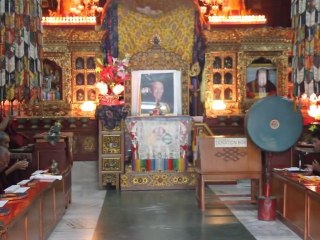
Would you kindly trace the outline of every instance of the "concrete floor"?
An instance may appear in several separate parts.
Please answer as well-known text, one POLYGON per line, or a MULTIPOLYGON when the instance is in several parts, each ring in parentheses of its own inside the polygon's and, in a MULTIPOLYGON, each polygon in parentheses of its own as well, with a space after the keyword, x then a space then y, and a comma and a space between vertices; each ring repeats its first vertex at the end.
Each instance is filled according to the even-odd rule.
MULTIPOLYGON (((252 239, 265 240, 296 240, 301 239, 289 229, 279 221, 257 221, 257 206, 253 204, 230 205, 226 207, 224 204, 215 204, 202 212, 197 208, 194 190, 148 191, 128 191, 118 192, 114 190, 98 190, 98 168, 96 162, 74 162, 72 173, 72 202, 66 213, 51 235, 49 240, 152 240, 229 240, 248 240, 252 239)), ((232 193, 247 193, 250 189, 246 182, 235 185, 220 185, 208 186, 212 191, 220 195, 232 193)))

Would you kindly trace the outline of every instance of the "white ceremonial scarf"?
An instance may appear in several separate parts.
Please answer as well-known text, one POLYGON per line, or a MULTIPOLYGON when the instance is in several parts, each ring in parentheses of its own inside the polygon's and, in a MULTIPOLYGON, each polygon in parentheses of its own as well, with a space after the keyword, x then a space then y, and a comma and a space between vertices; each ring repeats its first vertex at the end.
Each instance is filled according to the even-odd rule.
POLYGON ((0 0, 0 14, 2 15, 5 11, 5 1, 7 0, 0 0))
POLYGON ((314 9, 312 12, 306 11, 306 26, 310 27, 314 25, 315 25, 315 16, 316 12, 314 9))
POLYGON ((296 77, 297 75, 296 81, 299 85, 300 84, 304 81, 304 68, 300 69, 302 70, 297 69, 297 74, 296 77))
POLYGON ((306 0, 299 0, 299 14, 301 14, 306 11, 306 0))
POLYGON ((315 7, 319 12, 320 8, 320 0, 314 0, 315 7))
POLYGON ((33 60, 35 58, 36 50, 35 46, 31 43, 30 42, 29 49, 29 58, 30 56, 33 60))
POLYGON ((320 80, 320 73, 319 68, 318 68, 315 66, 313 66, 313 73, 315 82, 319 82, 320 80))
POLYGON ((41 62, 38 58, 36 59, 35 60, 37 65, 37 69, 41 69, 41 62))
POLYGON ((5 77, 6 77, 5 70, 0 70, 0 86, 4 86, 6 82, 5 77))
POLYGON ((14 44, 15 46, 15 55, 16 57, 21 58, 24 56, 24 41, 21 41, 20 44, 16 41, 14 44))
POLYGON ((309 83, 305 82, 307 81, 304 82, 305 92, 309 98, 314 92, 314 80, 313 80, 309 83))
POLYGON ((6 69, 6 71, 10 73, 14 71, 15 69, 15 57, 13 56, 9 58, 7 55, 5 59, 6 65, 5 63, 6 69))
POLYGON ((25 28, 27 27, 23 27, 24 34, 23 32, 24 40, 24 42, 28 44, 30 44, 30 40, 29 36, 30 32, 25 28))

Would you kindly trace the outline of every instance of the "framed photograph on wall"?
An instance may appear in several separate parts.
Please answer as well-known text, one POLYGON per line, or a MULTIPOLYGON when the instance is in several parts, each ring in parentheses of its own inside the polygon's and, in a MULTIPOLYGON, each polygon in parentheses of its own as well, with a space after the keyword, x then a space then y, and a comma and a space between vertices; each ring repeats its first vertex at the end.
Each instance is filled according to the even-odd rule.
POLYGON ((247 99, 259 99, 267 96, 276 94, 277 92, 277 67, 272 64, 252 64, 248 66, 246 74, 246 85, 247 99))
POLYGON ((133 115, 150 115, 150 112, 158 106, 159 106, 161 111, 163 115, 178 115, 182 113, 181 102, 181 72, 176 70, 139 70, 131 72, 132 76, 131 85, 132 83, 132 106, 131 110, 133 115))

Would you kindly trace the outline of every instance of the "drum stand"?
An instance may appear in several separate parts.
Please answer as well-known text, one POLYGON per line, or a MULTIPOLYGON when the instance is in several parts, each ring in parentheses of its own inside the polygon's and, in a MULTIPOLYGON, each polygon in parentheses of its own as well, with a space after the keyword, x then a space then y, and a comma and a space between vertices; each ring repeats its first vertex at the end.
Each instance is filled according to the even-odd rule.
POLYGON ((271 182, 270 184, 271 174, 271 162, 273 155, 271 152, 268 152, 265 161, 265 181, 264 192, 265 196, 263 196, 259 197, 258 204, 258 218, 259 220, 270 221, 274 221, 276 218, 276 199, 274 196, 270 196, 270 188, 271 182))

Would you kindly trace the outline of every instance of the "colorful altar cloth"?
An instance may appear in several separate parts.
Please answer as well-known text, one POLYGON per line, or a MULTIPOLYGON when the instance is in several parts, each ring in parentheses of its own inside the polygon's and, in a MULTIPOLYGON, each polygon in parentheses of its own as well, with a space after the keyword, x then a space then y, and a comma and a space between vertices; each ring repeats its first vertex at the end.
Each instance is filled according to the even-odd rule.
POLYGON ((137 171, 168 170, 185 171, 188 167, 188 150, 191 143, 191 130, 192 118, 189 116, 162 117, 157 116, 155 117, 129 117, 126 119, 126 123, 132 142, 132 165, 133 171, 137 171))

